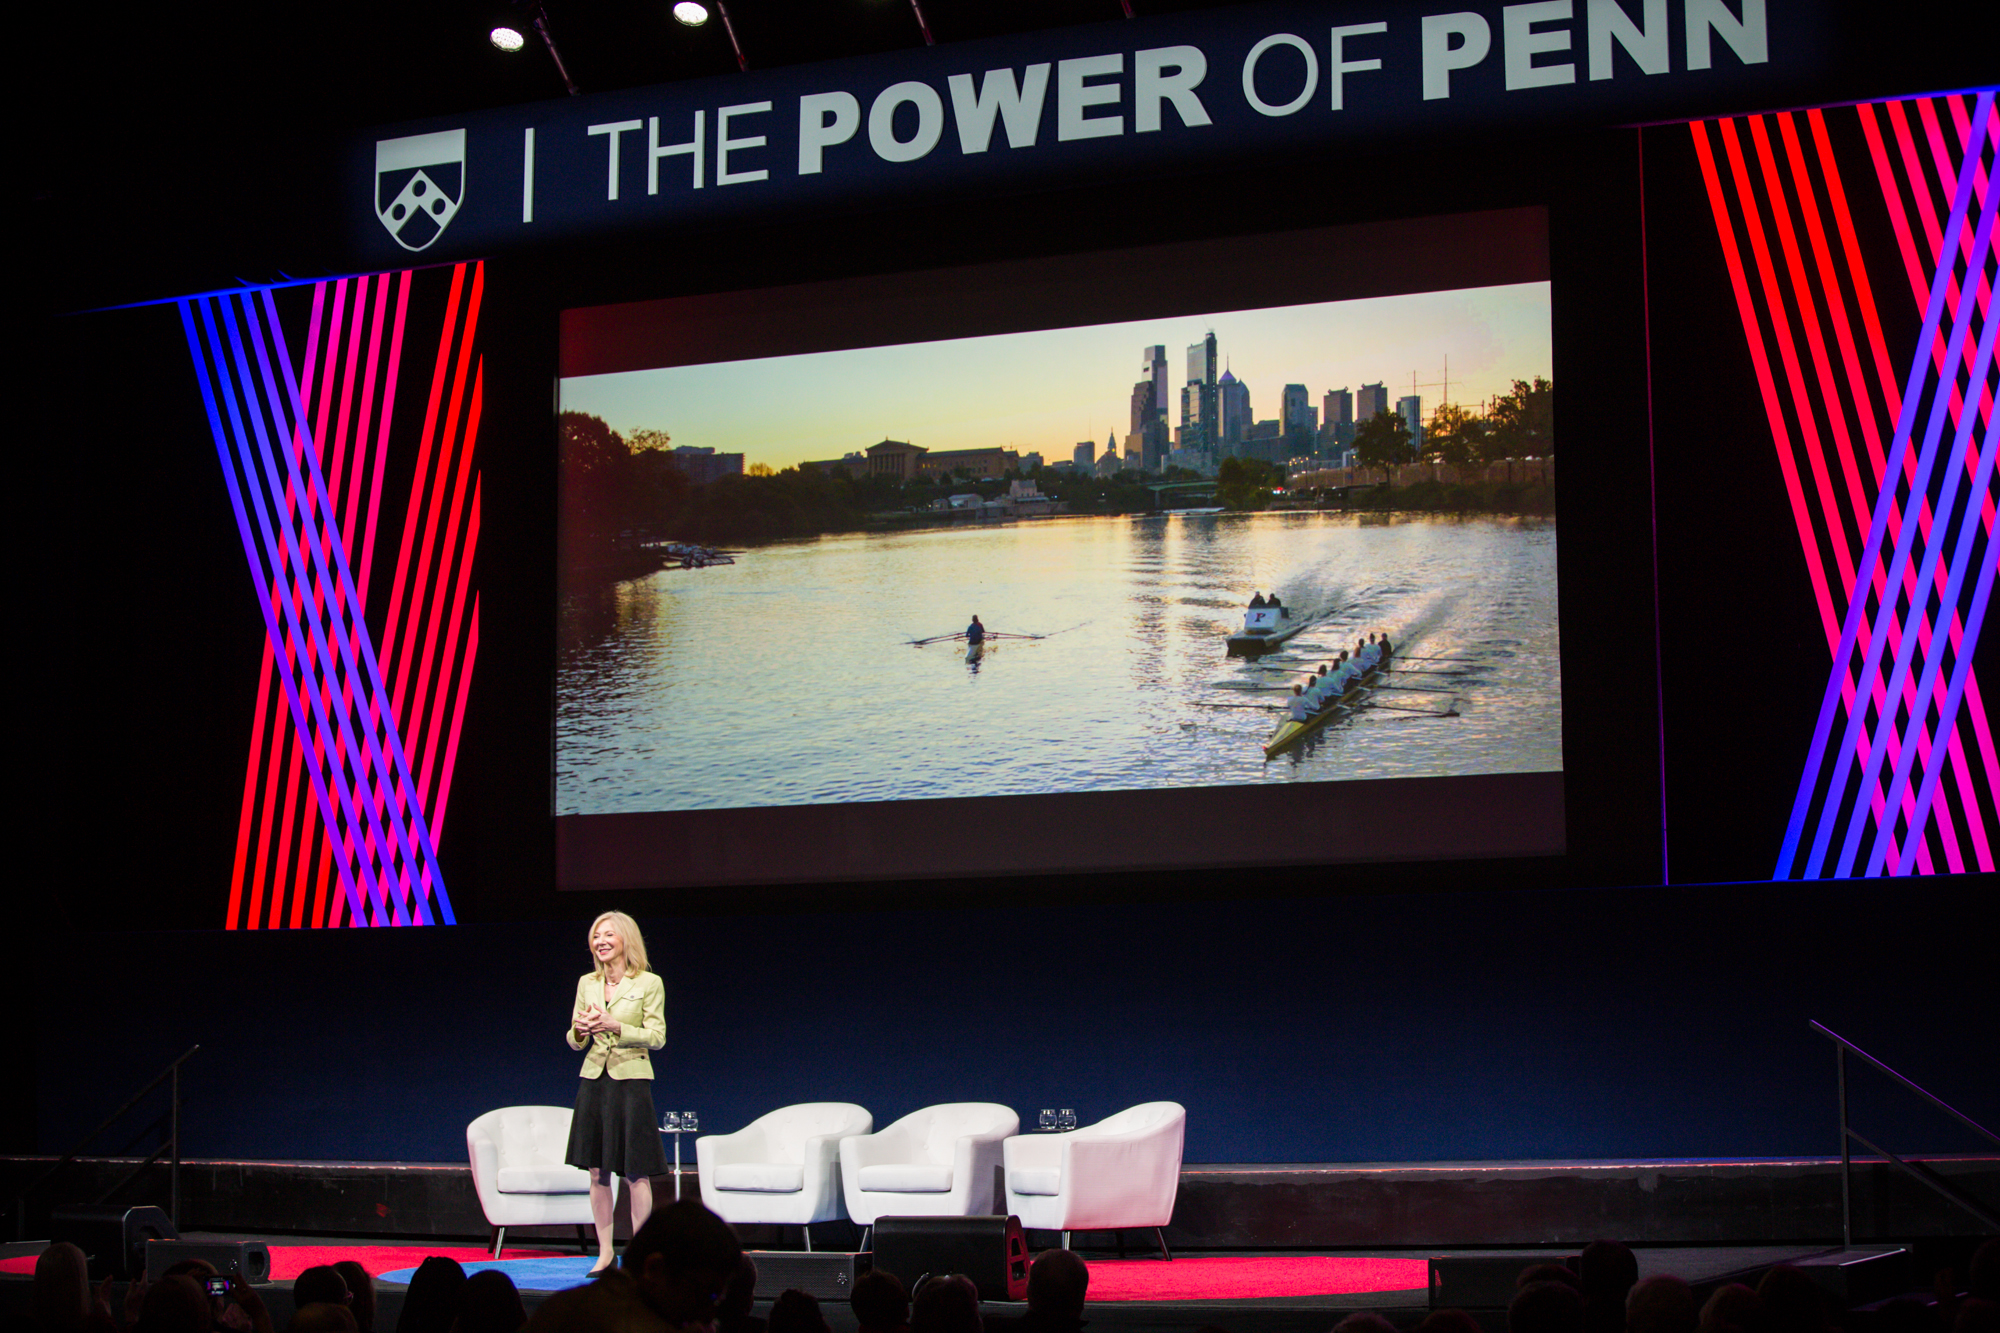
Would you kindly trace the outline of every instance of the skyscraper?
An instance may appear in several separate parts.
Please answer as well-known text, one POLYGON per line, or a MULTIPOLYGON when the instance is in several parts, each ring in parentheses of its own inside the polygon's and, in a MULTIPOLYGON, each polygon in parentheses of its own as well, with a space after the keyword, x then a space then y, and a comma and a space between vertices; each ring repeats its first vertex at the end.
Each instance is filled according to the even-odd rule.
POLYGON ((1323 395, 1321 429, 1322 456, 1330 457, 1351 446, 1355 431, 1354 396, 1350 390, 1343 388, 1329 390, 1323 395))
POLYGON ((1384 384, 1378 382, 1371 384, 1364 383, 1359 390, 1355 406, 1355 415, 1357 422, 1365 422, 1379 412, 1389 409, 1389 399, 1384 384))
POLYGON ((1168 365, 1165 345, 1153 345, 1142 349, 1142 372, 1145 377, 1134 386, 1131 404, 1131 432, 1141 437, 1141 465, 1147 470, 1158 470, 1164 466, 1169 443, 1169 424, 1171 403, 1168 365))
POLYGON ((1408 429, 1412 450, 1421 453, 1423 436, 1421 403, 1421 396, 1412 394, 1398 399, 1396 410, 1408 429))
POLYGON ((1142 435, 1156 416, 1155 401, 1158 388, 1152 379, 1142 379, 1133 386, 1130 402, 1130 432, 1142 435))
POLYGON ((1153 383, 1155 390, 1153 404, 1162 421, 1170 414, 1170 396, 1171 390, 1165 345, 1153 345, 1142 350, 1142 375, 1153 383))
POLYGON ((1182 405, 1182 442, 1184 446, 1214 449, 1218 443, 1217 360, 1217 338, 1211 331, 1201 343, 1190 345, 1187 351, 1188 378, 1182 405))
POLYGON ((1216 359, 1217 341, 1212 331, 1205 338, 1203 342, 1191 345, 1187 348, 1187 379, 1189 383, 1200 383, 1212 387, 1217 381, 1216 359))
POLYGON ((1315 425, 1313 409, 1306 386, 1294 383, 1284 386, 1280 418, 1284 432, 1288 434, 1298 431, 1311 429, 1315 425))
POLYGON ((1219 441, 1226 449, 1242 441, 1253 420, 1249 386, 1233 377, 1233 372, 1225 370, 1217 386, 1220 428, 1219 441))

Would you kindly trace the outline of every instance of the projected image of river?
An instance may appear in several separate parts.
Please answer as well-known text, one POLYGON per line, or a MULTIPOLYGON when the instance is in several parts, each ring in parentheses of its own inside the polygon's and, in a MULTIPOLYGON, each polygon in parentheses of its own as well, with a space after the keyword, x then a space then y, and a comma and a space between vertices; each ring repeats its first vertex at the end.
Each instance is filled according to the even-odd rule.
POLYGON ((570 590, 562 610, 557 706, 557 814, 580 814, 1561 770, 1562 766, 1555 523, 1547 519, 1276 513, 1056 519, 827 538, 751 548, 733 564, 570 590), (1294 680, 1371 630, 1390 634, 1398 651, 1384 689, 1305 746, 1266 761, 1263 750, 1294 680), (1224 655, 1253 592, 1275 593, 1308 627, 1277 653, 1253 660, 1224 655), (964 642, 909 643, 963 630, 974 614, 995 634, 1045 635, 1038 639, 997 638, 970 664, 964 642))

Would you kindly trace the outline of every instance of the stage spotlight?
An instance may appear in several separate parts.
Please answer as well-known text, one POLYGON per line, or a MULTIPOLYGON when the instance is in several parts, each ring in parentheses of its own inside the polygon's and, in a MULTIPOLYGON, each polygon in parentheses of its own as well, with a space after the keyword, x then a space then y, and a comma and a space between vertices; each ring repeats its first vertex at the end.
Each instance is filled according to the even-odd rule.
POLYGON ((680 0, 673 7, 673 15, 681 23, 688 26, 701 26, 707 22, 709 15, 707 8, 694 0, 680 0))
POLYGON ((489 38, 494 47, 504 52, 513 53, 522 50, 525 45, 525 36, 515 29, 505 26, 498 26, 492 29, 489 38))

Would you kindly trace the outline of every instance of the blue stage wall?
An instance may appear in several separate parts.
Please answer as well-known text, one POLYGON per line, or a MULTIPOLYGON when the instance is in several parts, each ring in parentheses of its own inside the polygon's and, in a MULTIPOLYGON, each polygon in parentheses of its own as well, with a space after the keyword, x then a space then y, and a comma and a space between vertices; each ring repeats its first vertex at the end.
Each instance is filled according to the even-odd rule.
MULTIPOLYGON (((2000 1118, 1990 1026, 2000 998, 1989 956, 1996 920, 1991 876, 1917 882, 1495 892, 1168 904, 686 919, 641 916, 670 989, 669 1044, 657 1062, 659 1107, 699 1110, 706 1129, 727 1130, 791 1100, 855 1100, 886 1122, 931 1101, 997 1099, 1025 1113, 1069 1105, 1087 1120, 1140 1100, 1171 1097, 1189 1106, 1187 1160, 1252 1162, 1819 1155, 1836 1151, 1832 1047, 1805 1026, 1819 1018, 1987 1122, 2000 1118)), ((58 1152, 188 1043, 203 1044, 187 1071, 188 1156, 336 1160, 452 1160, 462 1156, 464 1123, 496 1105, 571 1100, 576 1060, 560 1040, 588 925, 579 918, 428 931, 133 934, 98 938, 108 974, 140 998, 110 1029, 35 1024, 41 1149, 58 1152)), ((1969 1136, 1872 1075, 1856 1080, 1856 1123, 1901 1150, 1961 1150, 1969 1136)), ((1218 874, 1207 887, 1220 897, 1257 888, 1218 874)), ((51 972, 39 993, 66 993, 51 972)))

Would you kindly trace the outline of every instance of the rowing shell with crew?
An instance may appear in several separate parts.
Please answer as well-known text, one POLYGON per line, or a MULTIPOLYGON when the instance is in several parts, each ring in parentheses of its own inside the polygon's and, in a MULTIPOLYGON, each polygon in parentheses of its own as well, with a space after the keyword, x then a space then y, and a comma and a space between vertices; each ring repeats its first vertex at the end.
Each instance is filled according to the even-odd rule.
POLYGON ((1306 740, 1335 718, 1350 716, 1373 696, 1389 668, 1394 649, 1387 635, 1373 636, 1359 643, 1352 657, 1344 651, 1329 665, 1321 667, 1311 685, 1295 685, 1288 706, 1290 714, 1273 732, 1263 747, 1268 760, 1306 740))

